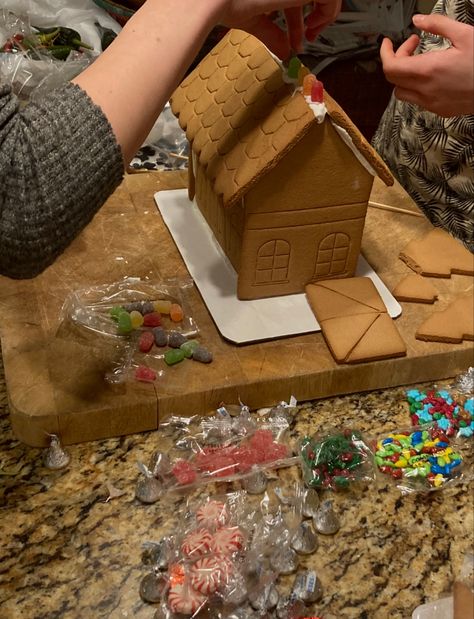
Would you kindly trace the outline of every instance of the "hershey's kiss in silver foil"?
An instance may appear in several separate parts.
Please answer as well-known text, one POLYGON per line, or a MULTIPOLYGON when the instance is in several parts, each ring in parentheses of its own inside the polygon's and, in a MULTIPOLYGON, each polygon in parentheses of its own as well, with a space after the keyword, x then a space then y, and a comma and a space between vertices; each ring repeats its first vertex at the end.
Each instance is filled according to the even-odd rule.
MULTIPOLYGON (((225 619, 253 619, 257 617, 256 613, 254 611, 250 605, 246 604, 246 605, 232 610, 227 614, 225 614, 225 619)), ((260 619, 260 614, 258 614, 258 618, 260 619)))
POLYGON ((166 570, 168 567, 171 550, 171 537, 166 536, 157 542, 146 542, 143 544, 142 561, 145 565, 149 565, 161 570, 166 570))
POLYGON ((469 367, 467 371, 457 377, 454 386, 456 390, 460 393, 464 395, 470 395, 474 394, 474 367, 469 367))
POLYGON ((270 557, 270 563, 275 572, 285 575, 295 572, 299 563, 299 558, 295 550, 290 547, 285 543, 284 545, 277 547, 270 557))
POLYGON ((244 577, 239 573, 237 573, 229 579, 229 580, 221 590, 221 594, 227 605, 234 607, 241 607, 244 602, 247 598, 248 592, 244 577))
POLYGON ((331 500, 326 500, 321 505, 313 518, 313 524, 318 532, 325 535, 334 535, 340 528, 340 521, 333 509, 331 500))
POLYGON ((316 602, 321 599, 323 592, 321 584, 319 579, 314 571, 310 570, 297 573, 292 588, 290 599, 299 600, 306 604, 310 604, 316 602))
POLYGON ((136 484, 135 493, 136 498, 142 502, 148 504, 155 503, 161 496, 163 487, 161 482, 155 478, 149 469, 141 463, 137 464, 142 473, 136 484))
POLYGON ((156 451, 152 454, 149 465, 149 469, 155 478, 161 478, 166 477, 166 475, 170 473, 172 467, 170 459, 167 454, 159 451, 156 451))
POLYGON ((302 509, 302 513, 304 517, 309 518, 313 518, 317 512, 320 503, 318 494, 316 490, 311 488, 306 488, 304 491, 302 509))
POLYGON ((277 589, 273 583, 269 583, 263 586, 257 586, 256 588, 249 592, 248 598, 252 607, 256 610, 263 611, 274 609, 277 605, 279 600, 279 594, 277 589))
POLYGON ((291 539, 291 547, 298 553, 303 555, 312 554, 318 546, 318 540, 313 528, 309 521, 303 521, 296 530, 291 539))
POLYGON ((145 602, 152 604, 159 602, 162 596, 164 590, 167 584, 166 578, 164 574, 151 572, 143 577, 140 583, 139 592, 141 599, 145 602))
POLYGON ((64 450, 57 435, 51 434, 50 437, 50 445, 45 452, 43 461, 46 468, 53 470, 57 470, 65 468, 70 462, 70 456, 68 452, 64 450))
POLYGON ((280 598, 276 611, 276 615, 277 619, 300 619, 308 614, 305 604, 300 600, 292 600, 289 596, 285 596, 280 598))
POLYGON ((263 493, 266 489, 268 484, 268 479, 264 472, 259 470, 242 479, 242 486, 245 491, 249 494, 255 495, 263 493))

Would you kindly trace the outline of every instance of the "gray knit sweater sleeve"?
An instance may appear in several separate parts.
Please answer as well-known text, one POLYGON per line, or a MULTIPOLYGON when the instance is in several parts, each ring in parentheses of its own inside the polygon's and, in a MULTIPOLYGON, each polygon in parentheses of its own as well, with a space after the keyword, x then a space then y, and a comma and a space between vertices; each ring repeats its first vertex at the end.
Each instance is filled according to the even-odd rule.
POLYGON ((20 112, 18 102, 8 86, 0 86, 0 274, 15 278, 32 278, 49 266, 91 220, 100 207, 121 181, 123 176, 123 159, 111 127, 106 117, 81 88, 69 83, 42 97, 41 101, 30 103, 20 112))

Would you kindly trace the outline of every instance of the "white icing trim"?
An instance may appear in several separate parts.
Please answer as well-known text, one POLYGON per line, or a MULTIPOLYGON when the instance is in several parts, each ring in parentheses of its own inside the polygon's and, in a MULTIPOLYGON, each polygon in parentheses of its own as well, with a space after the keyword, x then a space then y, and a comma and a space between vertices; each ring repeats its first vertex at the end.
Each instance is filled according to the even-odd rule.
POLYGON ((347 131, 336 123, 329 115, 333 126, 338 134, 345 143, 352 151, 358 160, 369 173, 374 176, 378 176, 377 172, 374 169, 371 165, 363 155, 357 148, 352 140, 352 139, 347 131))
POLYGON ((324 102, 313 102, 310 96, 304 96, 305 100, 312 111, 317 120, 318 124, 321 124, 324 120, 327 113, 327 109, 324 102))

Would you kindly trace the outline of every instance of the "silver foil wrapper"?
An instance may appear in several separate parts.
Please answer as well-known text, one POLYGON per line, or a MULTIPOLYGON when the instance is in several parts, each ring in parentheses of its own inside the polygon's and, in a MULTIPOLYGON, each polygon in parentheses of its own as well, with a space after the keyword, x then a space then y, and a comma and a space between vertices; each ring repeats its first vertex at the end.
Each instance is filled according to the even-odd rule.
POLYGON ((243 478, 241 483, 244 490, 248 493, 254 495, 263 493, 266 489, 268 484, 268 479, 263 471, 257 471, 248 476, 243 478))
POLYGON ((287 545, 284 545, 277 548, 270 557, 270 564, 274 571, 280 574, 287 575, 295 572, 299 564, 299 558, 297 552, 292 548, 287 545))
POLYGON ((262 587, 260 586, 250 591, 248 597, 251 605, 255 610, 262 611, 266 611, 274 609, 277 605, 279 600, 279 594, 277 589, 273 583, 268 583, 262 587))
POLYGON ((170 472, 172 467, 170 459, 168 455, 164 453, 159 451, 155 451, 152 455, 150 460, 149 467, 148 467, 154 477, 161 479, 167 476, 170 472))
POLYGON ((142 475, 137 482, 135 490, 135 495, 137 499, 146 504, 155 503, 161 496, 163 487, 161 482, 152 476, 142 475))
POLYGON ((281 597, 277 606, 276 613, 277 619, 300 619, 307 616, 308 612, 304 603, 300 600, 292 599, 288 596, 284 597, 281 597))
POLYGON ((321 600, 323 593, 321 583, 315 572, 311 570, 303 571, 298 573, 295 578, 290 596, 290 600, 298 600, 306 604, 311 604, 321 600))
POLYGON ((318 532, 324 535, 334 535, 340 528, 340 521, 333 509, 331 500, 325 500, 322 504, 313 518, 313 522, 314 526, 318 532))
POLYGON ((146 574, 142 579, 140 583, 139 592, 141 598, 144 602, 152 604, 159 602, 167 583, 164 574, 151 572, 153 573, 146 574))
POLYGON ((467 371, 457 377, 454 386, 455 390, 462 394, 467 396, 474 395, 474 367, 469 367, 467 371))
POLYGON ((316 490, 311 488, 306 488, 304 491, 303 501, 302 508, 302 513, 304 517, 309 518, 313 518, 316 514, 320 504, 319 497, 316 490))
POLYGON ((171 537, 166 536, 157 542, 146 542, 143 544, 142 561, 145 565, 149 565, 160 570, 166 570, 168 567, 171 550, 171 537))
POLYGON ((318 546, 318 540, 314 530, 309 521, 303 521, 298 527, 291 539, 291 546, 298 554, 306 555, 314 553, 318 546))
POLYGON ((68 452, 64 450, 57 435, 50 435, 50 445, 45 452, 43 460, 45 467, 52 470, 59 470, 67 467, 70 462, 70 457, 68 452))

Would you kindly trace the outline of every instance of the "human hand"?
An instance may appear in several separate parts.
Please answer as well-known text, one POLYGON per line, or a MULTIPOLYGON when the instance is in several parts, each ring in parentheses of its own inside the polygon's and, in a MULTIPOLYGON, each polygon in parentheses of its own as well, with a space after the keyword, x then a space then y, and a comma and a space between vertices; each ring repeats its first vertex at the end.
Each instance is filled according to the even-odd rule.
POLYGON ((305 33, 306 38, 310 41, 314 41, 317 36, 329 25, 335 21, 341 10, 342 0, 319 0, 313 3, 313 11, 306 17, 305 24, 306 28, 305 33))
POLYGON ((386 79, 395 85, 394 94, 398 99, 412 103, 441 116, 446 117, 468 114, 474 114, 474 27, 441 15, 433 14, 429 15, 414 15, 413 20, 414 25, 421 30, 442 36, 451 42, 452 47, 442 50, 429 51, 422 54, 413 55, 420 38, 414 34, 402 44, 395 53, 391 40, 385 38, 382 44, 380 54, 386 79))

